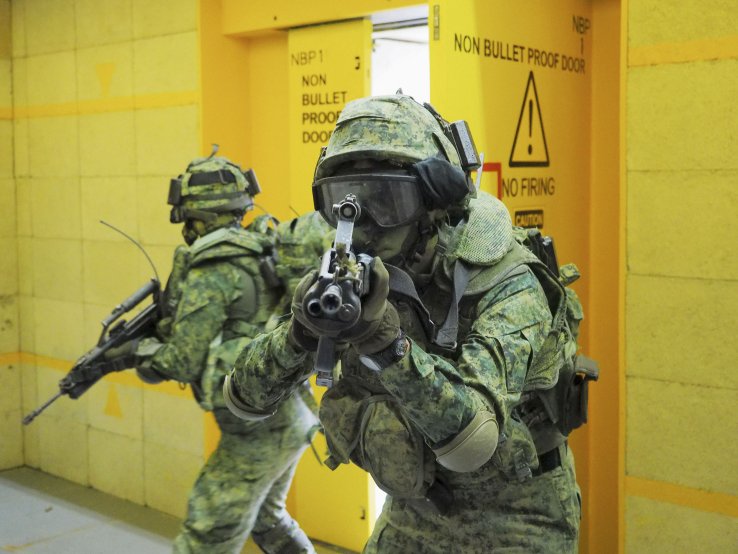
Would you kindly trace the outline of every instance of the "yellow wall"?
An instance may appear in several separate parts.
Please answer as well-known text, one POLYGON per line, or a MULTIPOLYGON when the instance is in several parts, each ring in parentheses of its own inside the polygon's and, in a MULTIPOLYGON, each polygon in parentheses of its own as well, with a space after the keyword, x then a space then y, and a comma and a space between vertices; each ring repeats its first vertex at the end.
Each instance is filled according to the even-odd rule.
MULTIPOLYGON (((345 18, 416 3, 411 1, 372 1, 344 6, 321 0, 305 8, 283 0, 267 4, 240 0, 114 0, 104 3, 87 0, 0 0, 0 247, 4 253, 0 273, 0 469, 24 463, 181 516, 188 488, 216 436, 187 392, 172 386, 144 387, 130 374, 113 375, 78 401, 63 399, 22 432, 18 418, 52 393, 63 371, 96 337, 100 318, 151 273, 139 253, 96 221, 104 217, 142 241, 165 276, 179 229, 169 224, 165 198, 167 182, 193 156, 219 141, 225 154, 255 168, 266 189, 258 201, 281 218, 290 217, 287 116, 287 34, 270 29, 345 18)), ((617 546, 630 552, 730 551, 737 542, 738 488, 735 406, 738 402, 733 331, 738 325, 738 253, 734 244, 738 182, 735 98, 738 94, 738 14, 727 1, 665 3, 643 0, 592 0, 595 33, 592 118, 591 265, 588 342, 592 353, 600 353, 604 379, 592 389, 593 417, 583 437, 587 447, 590 485, 584 539, 591 553, 617 546), (617 410, 621 415, 619 431, 611 418, 617 410)))
POLYGON ((15 183, 13 168, 13 142, 10 13, 10 0, 0 0, 0 229, 0 324, 0 438, 0 469, 23 465, 23 444, 20 420, 21 376, 14 354, 18 349, 19 332, 18 305, 17 240, 16 228, 15 183))
MULTIPOLYGON (((20 346, 8 349, 22 368, 23 401, 15 407, 26 412, 54 393, 63 370, 98 338, 100 320, 110 309, 152 274, 147 264, 135 247, 97 221, 102 218, 116 225, 140 241, 153 258, 162 277, 167 277, 173 246, 181 241, 178 228, 169 224, 166 197, 169 178, 181 171, 189 160, 200 153, 197 21, 196 0, 126 0, 103 2, 88 0, 12 0, 12 57, 14 125, 14 174, 16 179, 20 325, 20 346)), ((125 373, 107 378, 75 402, 63 397, 25 430, 25 464, 179 516, 185 512, 186 495, 204 458, 204 418, 190 395, 173 386, 143 387, 132 374, 125 373)))
POLYGON ((631 552, 734 552, 738 541, 738 447, 735 409, 738 404, 738 347, 734 335, 738 325, 738 260, 736 208, 738 204, 738 109, 738 13, 734 2, 664 2, 629 0, 627 12, 627 180, 626 213, 627 263, 625 337, 626 389, 626 551, 631 552))

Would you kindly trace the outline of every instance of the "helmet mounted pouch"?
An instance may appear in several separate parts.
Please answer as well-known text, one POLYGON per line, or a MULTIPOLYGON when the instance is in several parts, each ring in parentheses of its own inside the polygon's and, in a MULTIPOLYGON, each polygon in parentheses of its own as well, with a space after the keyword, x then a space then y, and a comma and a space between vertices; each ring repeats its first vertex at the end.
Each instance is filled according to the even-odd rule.
POLYGON ((261 192, 261 188, 253 169, 250 169, 243 173, 247 183, 246 192, 252 197, 253 197, 261 192))
POLYGON ((175 206, 179 205, 181 201, 182 195, 182 181, 181 176, 176 179, 170 179, 170 185, 168 195, 168 204, 175 206))
POLYGON ((480 159, 468 123, 464 120, 460 120, 449 124, 435 109, 430 103, 424 103, 423 107, 431 113, 438 123, 446 137, 452 142, 459 156, 462 169, 466 172, 478 169, 481 165, 480 159))
POLYGON ((477 170, 481 165, 479 155, 477 150, 467 122, 463 119, 450 124, 449 127, 452 140, 458 152, 462 168, 466 171, 477 170))

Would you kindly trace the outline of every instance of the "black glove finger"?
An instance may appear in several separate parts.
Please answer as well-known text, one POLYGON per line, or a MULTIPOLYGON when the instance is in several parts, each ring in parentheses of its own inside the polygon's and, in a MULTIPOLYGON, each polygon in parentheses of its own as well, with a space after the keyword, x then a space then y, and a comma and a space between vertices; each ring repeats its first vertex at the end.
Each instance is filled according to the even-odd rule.
POLYGON ((317 351, 318 344, 318 340, 301 322, 294 318, 293 318, 290 324, 290 326, 288 338, 292 344, 299 347, 304 350, 313 352, 317 351))
POLYGON ((302 315, 302 306, 304 298, 310 288, 317 280, 318 274, 318 270, 313 270, 302 278, 296 288, 292 298, 292 313, 298 315, 302 315))
POLYGON ((380 257, 374 257, 370 281, 370 289, 368 294, 362 301, 362 319, 369 321, 373 321, 379 318, 383 313, 389 290, 389 274, 380 257))
POLYGON ((115 347, 109 348, 103 355, 105 360, 116 360, 134 354, 138 346, 139 339, 134 339, 125 342, 115 347))
POLYGON ((104 362, 105 369, 108 370, 104 373, 116 372, 137 367, 138 361, 138 357, 132 354, 129 354, 115 359, 104 362))

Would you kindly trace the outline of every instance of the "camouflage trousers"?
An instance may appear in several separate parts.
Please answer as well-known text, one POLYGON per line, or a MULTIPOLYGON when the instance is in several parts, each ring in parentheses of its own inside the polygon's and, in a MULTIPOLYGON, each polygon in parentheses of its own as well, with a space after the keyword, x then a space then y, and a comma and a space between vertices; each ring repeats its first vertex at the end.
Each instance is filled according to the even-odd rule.
POLYGON ((222 432, 220 442, 201 471, 189 496, 187 516, 174 545, 174 553, 201 554, 228 554, 240 552, 250 532, 264 552, 315 553, 310 541, 286 510, 285 501, 298 462, 308 443, 311 428, 317 420, 301 401, 294 398, 285 402, 294 413, 288 417, 276 415, 276 422, 252 424, 244 423, 228 413, 216 409, 216 417, 222 432), (246 433, 233 433, 240 427, 251 430, 246 433))
POLYGON ((449 514, 442 516, 424 505, 388 498, 363 554, 416 554, 435 553, 486 554, 491 553, 518 554, 565 554, 577 552, 580 514, 580 493, 576 483, 573 456, 563 444, 560 448, 562 466, 522 482, 504 481, 502 477, 481 479, 475 484, 469 482, 463 487, 453 487, 455 501, 449 514))

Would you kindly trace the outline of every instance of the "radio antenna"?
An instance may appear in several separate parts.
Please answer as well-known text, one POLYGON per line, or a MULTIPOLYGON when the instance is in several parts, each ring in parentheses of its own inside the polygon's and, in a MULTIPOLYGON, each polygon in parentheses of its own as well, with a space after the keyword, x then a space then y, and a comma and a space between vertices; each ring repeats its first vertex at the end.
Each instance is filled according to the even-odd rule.
POLYGON ((144 255, 148 261, 155 275, 156 280, 160 282, 159 276, 155 266, 152 260, 141 244, 134 239, 129 235, 120 229, 109 223, 103 220, 100 220, 100 223, 108 227, 121 234, 135 245, 144 255))

